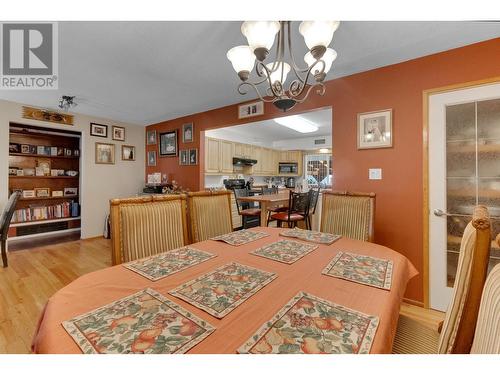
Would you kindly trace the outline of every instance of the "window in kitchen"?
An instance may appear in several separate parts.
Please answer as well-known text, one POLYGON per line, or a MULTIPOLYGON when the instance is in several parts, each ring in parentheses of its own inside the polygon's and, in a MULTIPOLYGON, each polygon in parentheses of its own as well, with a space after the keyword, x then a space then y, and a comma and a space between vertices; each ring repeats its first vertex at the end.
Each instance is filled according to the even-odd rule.
POLYGON ((319 187, 324 188, 332 186, 332 154, 305 154, 305 165, 306 177, 309 187, 319 187))

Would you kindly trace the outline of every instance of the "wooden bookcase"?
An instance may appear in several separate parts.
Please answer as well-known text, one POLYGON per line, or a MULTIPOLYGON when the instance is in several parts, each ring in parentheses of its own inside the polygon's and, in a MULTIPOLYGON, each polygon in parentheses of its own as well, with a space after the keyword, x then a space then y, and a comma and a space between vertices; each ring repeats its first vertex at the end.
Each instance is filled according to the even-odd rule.
POLYGON ((15 241, 16 239, 74 232, 80 232, 80 207, 79 203, 80 183, 80 133, 67 130, 57 130, 14 123, 10 123, 9 136, 9 145, 31 145, 31 153, 27 153, 27 147, 15 151, 9 147, 9 170, 13 168, 21 170, 34 170, 42 163, 49 164, 51 170, 75 171, 79 173, 75 176, 59 175, 60 176, 45 175, 41 176, 13 175, 9 172, 9 193, 18 190, 30 190, 46 188, 50 189, 50 196, 21 197, 16 206, 16 210, 52 207, 68 202, 78 203, 78 215, 72 215, 71 210, 68 217, 56 217, 52 215, 44 219, 24 221, 19 219, 15 213, 9 229, 9 241, 15 241), (37 146, 56 147, 63 150, 71 150, 71 155, 44 155, 36 153, 38 150, 37 146), (69 196, 52 196, 52 191, 64 191, 65 188, 77 188, 77 194, 69 196))

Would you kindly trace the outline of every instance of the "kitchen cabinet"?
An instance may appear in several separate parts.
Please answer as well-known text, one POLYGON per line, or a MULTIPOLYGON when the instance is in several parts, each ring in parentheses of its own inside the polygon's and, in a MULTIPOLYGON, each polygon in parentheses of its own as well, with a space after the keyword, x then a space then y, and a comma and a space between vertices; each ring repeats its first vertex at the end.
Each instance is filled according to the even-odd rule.
POLYGON ((220 146, 220 142, 218 139, 208 138, 207 136, 205 143, 205 173, 216 173, 220 172, 219 164, 220 146))
POLYGON ((252 146, 252 150, 251 157, 252 159, 257 160, 257 162, 253 167, 253 173, 259 175, 257 174, 261 174, 264 171, 263 166, 263 157, 262 151, 263 149, 259 146, 252 146))
POLYGON ((220 149, 219 168, 220 172, 225 173, 233 173, 233 161, 234 149, 234 145, 231 141, 220 140, 220 149))

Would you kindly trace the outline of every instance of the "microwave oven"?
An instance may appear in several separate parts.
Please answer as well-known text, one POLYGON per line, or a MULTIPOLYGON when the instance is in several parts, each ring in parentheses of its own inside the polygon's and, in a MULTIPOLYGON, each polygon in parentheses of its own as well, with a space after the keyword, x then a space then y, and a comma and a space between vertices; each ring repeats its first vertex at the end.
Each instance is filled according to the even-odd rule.
POLYGON ((279 174, 297 174, 298 172, 298 163, 279 163, 279 174))

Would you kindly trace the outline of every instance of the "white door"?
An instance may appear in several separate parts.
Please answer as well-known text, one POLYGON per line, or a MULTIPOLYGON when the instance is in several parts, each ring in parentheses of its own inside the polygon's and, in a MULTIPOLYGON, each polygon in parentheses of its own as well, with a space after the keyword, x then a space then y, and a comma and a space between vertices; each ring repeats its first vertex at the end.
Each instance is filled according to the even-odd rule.
MULTIPOLYGON (((498 215, 500 208, 500 83, 435 94, 429 97, 429 230, 429 264, 430 308, 445 311, 450 301, 460 246, 460 240, 465 226, 469 222, 473 207, 478 204, 485 204, 489 209, 491 215, 498 215)), ((499 250, 494 248, 490 264, 498 262, 499 250)), ((497 235, 498 225, 493 224, 493 237, 497 235)))

